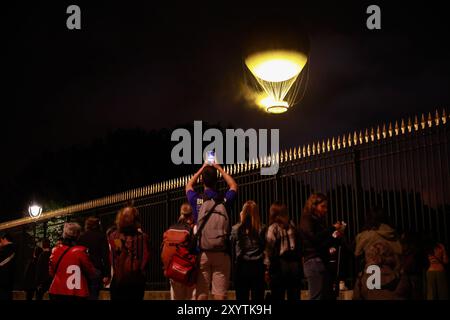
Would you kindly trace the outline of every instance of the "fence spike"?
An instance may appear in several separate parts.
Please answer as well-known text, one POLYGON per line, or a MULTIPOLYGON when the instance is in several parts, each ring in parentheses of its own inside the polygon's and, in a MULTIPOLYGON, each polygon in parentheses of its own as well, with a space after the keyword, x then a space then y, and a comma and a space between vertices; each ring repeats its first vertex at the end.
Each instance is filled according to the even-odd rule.
POLYGON ((344 133, 342 141, 343 148, 346 148, 347 144, 346 136, 344 133))
MULTIPOLYGON (((419 130, 419 121, 417 119, 417 115, 415 115, 414 118, 414 127, 413 127, 415 131, 419 130)), ((422 119, 423 117, 423 112, 422 114, 422 119)), ((424 123, 425 125, 425 120, 423 121, 424 123)))
POLYGON ((333 151, 336 149, 336 140, 334 136, 333 135, 331 142, 331 147, 333 151))
POLYGON ((371 126, 370 137, 371 142, 374 142, 375 140, 375 134, 373 126, 372 128, 371 126))
POLYGON ((370 142, 369 141, 369 131, 366 127, 364 137, 366 143, 370 142))
POLYGON ((331 150, 331 143, 329 137, 327 140, 327 152, 330 152, 331 150))
POLYGON ((394 136, 393 135, 393 133, 392 122, 389 122, 388 129, 389 138, 390 137, 394 136))
MULTIPOLYGON (((425 129, 425 123, 426 125, 425 118, 425 117, 423 113, 422 114, 420 117, 420 127, 423 129, 421 130, 425 129)), ((414 120, 414 128, 416 131, 420 129, 418 128, 416 128, 416 123, 414 120)))
POLYGON ((440 120, 439 113, 437 109, 436 108, 435 115, 435 119, 434 119, 435 121, 435 125, 438 126, 439 126, 440 120))
POLYGON ((292 161, 292 150, 290 147, 289 152, 289 161, 292 161))
POLYGON ((428 127, 432 127, 433 122, 432 119, 431 112, 428 113, 428 117, 427 121, 428 127))
POLYGON ((302 156, 301 152, 301 148, 299 145, 297 149, 297 154, 299 160, 302 156))
POLYGON ((308 144, 307 147, 307 155, 310 156, 311 155, 311 151, 310 144, 308 144))
POLYGON ((352 145, 352 134, 350 133, 349 132, 347 142, 349 147, 353 146, 352 145))
POLYGON ((316 153, 316 145, 313 141, 312 146, 312 155, 315 155, 316 153))
POLYGON ((325 140, 322 140, 322 153, 325 153, 326 151, 326 147, 325 140))
POLYGON ((361 130, 359 132, 359 144, 363 144, 364 140, 363 134, 361 130))
MULTIPOLYGON (((407 129, 409 133, 412 132, 413 126, 412 122, 410 117, 408 117, 407 129)), ((416 118, 417 120, 417 115, 416 118)))
POLYGON ((442 123, 445 125, 447 121, 447 117, 445 107, 442 112, 442 116, 441 120, 442 118, 442 123))
POLYGON ((341 148, 341 138, 342 137, 338 136, 337 141, 337 147, 339 151, 341 148))
POLYGON ((293 160, 296 160, 297 158, 297 154, 295 146, 293 149, 293 160))
POLYGON ((387 135, 386 129, 386 125, 384 122, 382 128, 382 133, 383 139, 385 139, 387 135))
POLYGON ((397 136, 399 133, 399 127, 398 122, 396 119, 394 128, 395 130, 395 135, 397 136))
POLYGON ((353 145, 355 145, 355 147, 358 143, 358 136, 356 131, 354 131, 353 140, 353 145))

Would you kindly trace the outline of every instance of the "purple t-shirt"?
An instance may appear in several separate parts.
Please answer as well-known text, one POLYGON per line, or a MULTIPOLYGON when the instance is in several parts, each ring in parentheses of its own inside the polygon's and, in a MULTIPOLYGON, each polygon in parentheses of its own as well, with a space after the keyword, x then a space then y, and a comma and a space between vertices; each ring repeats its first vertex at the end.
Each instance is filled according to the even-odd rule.
MULTIPOLYGON (((203 202, 203 198, 202 195, 190 189, 187 193, 187 198, 192 208, 193 212, 194 223, 197 224, 198 214, 201 206, 203 202)), ((236 191, 228 189, 225 195, 224 199, 225 201, 225 205, 228 211, 229 210, 233 202, 236 197, 236 191)), ((207 197, 211 199, 215 198, 218 194, 217 192, 211 189, 206 189, 204 193, 207 197)))

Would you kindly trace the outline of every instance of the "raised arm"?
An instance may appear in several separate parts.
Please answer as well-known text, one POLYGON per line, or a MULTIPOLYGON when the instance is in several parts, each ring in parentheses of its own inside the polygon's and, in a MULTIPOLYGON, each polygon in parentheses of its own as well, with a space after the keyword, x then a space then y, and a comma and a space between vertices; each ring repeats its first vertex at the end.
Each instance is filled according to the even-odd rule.
POLYGON ((228 186, 230 190, 237 192, 238 186, 234 179, 227 173, 224 171, 222 167, 218 164, 214 164, 214 167, 220 172, 228 186))
POLYGON ((194 186, 201 174, 203 170, 207 164, 205 163, 193 176, 188 182, 186 185, 185 189, 186 193, 189 191, 194 190, 194 186))

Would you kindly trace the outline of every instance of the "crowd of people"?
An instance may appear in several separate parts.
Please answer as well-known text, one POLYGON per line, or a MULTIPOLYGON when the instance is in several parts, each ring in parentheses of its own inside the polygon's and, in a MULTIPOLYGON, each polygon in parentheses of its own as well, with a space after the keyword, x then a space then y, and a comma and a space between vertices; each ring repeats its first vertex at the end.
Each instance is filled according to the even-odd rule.
MULTIPOLYGON (((300 300, 305 278, 310 300, 336 300, 339 290, 339 269, 341 247, 351 248, 359 264, 359 271, 353 287, 353 299, 372 300, 422 299, 437 300, 448 299, 447 254, 444 245, 434 242, 420 243, 419 237, 411 232, 398 235, 381 208, 373 208, 366 217, 366 224, 351 245, 343 241, 346 224, 339 221, 327 226, 328 199, 324 194, 314 193, 307 200, 298 225, 290 219, 286 205, 277 201, 270 206, 267 225, 263 225, 258 204, 250 199, 243 204, 238 223, 231 227, 229 213, 238 193, 238 186, 234 179, 217 164, 204 164, 186 185, 186 202, 181 205, 179 218, 164 235, 161 254, 164 272, 170 283, 172 300, 187 300, 226 299, 232 277, 237 300, 271 301, 300 300), (228 187, 225 193, 218 192, 216 187, 220 173, 228 187), (201 178, 204 193, 196 192, 195 184, 201 178), (379 279, 373 280, 374 265, 379 269, 379 279), (177 277, 177 272, 190 276, 186 278, 177 277), (174 263, 175 255, 181 262, 174 263), (195 263, 189 261, 193 256, 195 263)), ((51 249, 48 239, 42 240, 42 247, 35 248, 24 277, 24 288, 28 300, 42 300, 45 291, 54 300, 98 299, 101 288, 109 288, 111 300, 143 300, 145 291, 146 272, 149 261, 149 247, 148 236, 141 228, 138 211, 131 203, 118 212, 114 226, 103 233, 98 217, 86 218, 83 233, 81 226, 74 222, 65 223, 61 240, 51 249)), ((15 247, 11 235, 5 234, 0 237, 0 300, 12 299, 15 247)), ((150 268, 160 268, 153 264, 150 268)))

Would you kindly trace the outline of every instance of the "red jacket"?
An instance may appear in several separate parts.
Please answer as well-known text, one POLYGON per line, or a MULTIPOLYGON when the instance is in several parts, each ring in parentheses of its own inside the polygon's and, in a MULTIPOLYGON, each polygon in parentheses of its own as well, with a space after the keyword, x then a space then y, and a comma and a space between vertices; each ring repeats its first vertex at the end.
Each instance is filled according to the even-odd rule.
POLYGON ((81 297, 85 297, 89 296, 89 289, 87 279, 95 276, 97 272, 89 258, 86 247, 82 246, 72 246, 62 258, 55 275, 55 269, 59 259, 69 246, 61 244, 54 248, 51 255, 49 266, 49 273, 51 277, 54 277, 51 285, 49 291, 50 294, 59 295, 65 295, 81 297))

